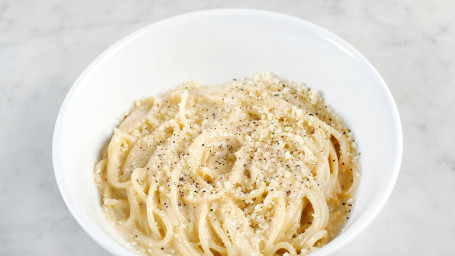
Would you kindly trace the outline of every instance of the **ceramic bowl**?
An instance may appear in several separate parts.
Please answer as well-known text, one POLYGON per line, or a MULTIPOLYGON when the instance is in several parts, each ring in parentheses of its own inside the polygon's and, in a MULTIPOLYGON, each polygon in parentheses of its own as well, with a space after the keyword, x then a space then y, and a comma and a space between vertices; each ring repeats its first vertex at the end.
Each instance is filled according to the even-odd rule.
POLYGON ((264 11, 236 9, 220 9, 185 14, 154 23, 126 37, 108 49, 89 65, 76 81, 67 95, 59 113, 54 132, 53 147, 53 159, 55 174, 61 194, 74 217, 87 233, 103 247, 115 255, 135 255, 106 219, 100 206, 100 197, 93 181, 93 167, 99 159, 101 149, 109 139, 118 123, 128 111, 135 99, 162 93, 188 80, 197 80, 204 84, 217 84, 263 72, 271 72, 286 80, 305 82, 307 86, 321 91, 326 102, 339 113, 354 133, 361 156, 361 179, 351 216, 342 233, 332 241, 314 253, 314 255, 326 255, 334 252, 358 235, 378 214, 390 196, 398 175, 402 152, 402 131, 398 111, 388 87, 373 66, 354 48, 331 32, 306 21, 286 15, 264 11))

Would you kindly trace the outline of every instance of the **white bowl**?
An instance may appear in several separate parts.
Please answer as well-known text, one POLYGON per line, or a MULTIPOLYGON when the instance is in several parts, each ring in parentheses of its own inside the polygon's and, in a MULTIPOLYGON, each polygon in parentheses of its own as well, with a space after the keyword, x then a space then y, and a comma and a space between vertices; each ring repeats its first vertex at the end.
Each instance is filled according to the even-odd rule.
POLYGON ((114 128, 130 108, 134 100, 146 96, 159 94, 188 80, 197 80, 205 84, 221 83, 261 72, 270 71, 287 80, 305 82, 309 87, 319 89, 327 102, 342 116, 355 135, 361 154, 361 179, 351 217, 343 233, 313 255, 326 255, 334 252, 362 231, 375 217, 383 207, 391 193, 398 175, 402 152, 402 132, 398 112, 391 94, 382 78, 370 63, 354 48, 331 32, 298 18, 276 13, 254 10, 225 9, 204 11, 181 15, 152 24, 126 37, 99 56, 80 76, 69 91, 59 113, 54 132, 53 149, 54 170, 60 191, 71 213, 88 234, 108 251, 116 255, 133 255, 134 253, 106 220, 100 206, 99 195, 93 180, 93 168, 99 157, 101 149, 111 136, 114 128))

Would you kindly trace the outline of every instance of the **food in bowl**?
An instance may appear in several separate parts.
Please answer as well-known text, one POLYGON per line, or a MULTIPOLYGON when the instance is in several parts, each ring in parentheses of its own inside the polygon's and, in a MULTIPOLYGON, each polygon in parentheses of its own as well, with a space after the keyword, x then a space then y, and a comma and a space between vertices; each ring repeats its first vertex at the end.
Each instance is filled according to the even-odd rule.
POLYGON ((202 86, 195 82, 189 82, 160 96, 154 96, 136 101, 131 110, 116 130, 95 168, 95 181, 99 189, 105 213, 123 236, 138 253, 152 255, 244 255, 307 254, 324 245, 340 233, 349 215, 359 178, 358 155, 352 134, 337 114, 326 104, 318 93, 302 84, 281 80, 270 72, 220 85, 202 86))

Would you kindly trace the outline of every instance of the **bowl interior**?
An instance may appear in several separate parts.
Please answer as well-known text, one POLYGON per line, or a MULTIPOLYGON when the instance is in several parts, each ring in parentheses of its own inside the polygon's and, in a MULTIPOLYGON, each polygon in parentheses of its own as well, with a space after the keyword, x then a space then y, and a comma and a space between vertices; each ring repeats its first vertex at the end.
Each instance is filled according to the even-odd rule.
POLYGON ((384 82, 368 61, 352 47, 331 33, 312 24, 292 17, 269 12, 249 10, 213 10, 182 15, 153 24, 127 37, 109 49, 91 64, 78 79, 67 96, 60 112, 55 129, 53 151, 55 172, 59 187, 67 205, 76 219, 91 236, 110 252, 119 255, 125 255, 133 253, 106 220, 101 210, 99 196, 93 181, 93 168, 98 159, 101 149, 112 135, 113 129, 127 112, 135 99, 164 92, 188 80, 197 80, 205 84, 215 84, 269 70, 284 79, 302 82, 321 91, 325 99, 344 119, 355 135, 361 154, 361 180, 351 217, 343 233, 315 254, 326 254, 334 251, 360 231, 376 216, 390 194, 396 179, 401 158, 401 127, 395 104, 384 82))

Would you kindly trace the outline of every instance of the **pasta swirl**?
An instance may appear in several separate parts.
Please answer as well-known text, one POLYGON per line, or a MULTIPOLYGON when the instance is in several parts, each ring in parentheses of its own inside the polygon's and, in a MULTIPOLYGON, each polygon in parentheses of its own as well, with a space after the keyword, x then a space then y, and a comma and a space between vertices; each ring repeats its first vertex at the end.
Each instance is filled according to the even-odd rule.
POLYGON ((239 81, 211 87, 200 86, 195 82, 187 82, 180 87, 158 97, 152 97, 137 101, 126 118, 115 131, 100 161, 95 167, 95 181, 101 193, 102 204, 109 218, 113 220, 121 233, 140 254, 157 255, 306 255, 330 241, 340 232, 348 217, 359 175, 356 150, 351 132, 317 93, 301 84, 283 81, 270 74, 263 74, 239 81))

